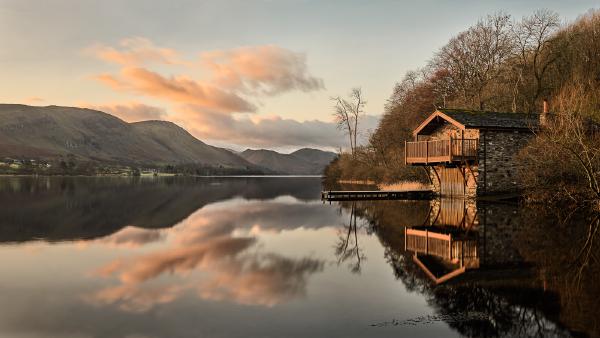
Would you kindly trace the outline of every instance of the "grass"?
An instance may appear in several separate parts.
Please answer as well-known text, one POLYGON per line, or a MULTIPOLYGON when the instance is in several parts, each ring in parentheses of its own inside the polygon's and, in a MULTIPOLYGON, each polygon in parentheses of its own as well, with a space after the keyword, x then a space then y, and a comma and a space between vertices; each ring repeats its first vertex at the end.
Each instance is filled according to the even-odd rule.
POLYGON ((386 191, 420 191, 431 190, 431 187, 429 185, 418 182, 413 182, 407 181, 405 182, 401 182, 390 184, 379 184, 378 186, 379 190, 386 191))

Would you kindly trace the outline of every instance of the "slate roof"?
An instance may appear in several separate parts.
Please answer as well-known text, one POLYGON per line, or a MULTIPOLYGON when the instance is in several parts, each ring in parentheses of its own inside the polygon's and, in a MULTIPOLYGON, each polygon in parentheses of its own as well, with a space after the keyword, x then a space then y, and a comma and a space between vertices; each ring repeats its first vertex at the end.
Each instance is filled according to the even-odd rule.
POLYGON ((530 130, 539 128, 539 114, 514 113, 485 111, 477 111, 461 109, 438 109, 423 122, 413 133, 415 134, 425 134, 434 129, 444 120, 455 125, 461 129, 469 128, 478 129, 494 129, 517 130, 530 130))
POLYGON ((539 114, 514 113, 506 112, 474 111, 455 109, 438 109, 441 112, 469 128, 498 128, 521 129, 529 129, 539 127, 539 114))

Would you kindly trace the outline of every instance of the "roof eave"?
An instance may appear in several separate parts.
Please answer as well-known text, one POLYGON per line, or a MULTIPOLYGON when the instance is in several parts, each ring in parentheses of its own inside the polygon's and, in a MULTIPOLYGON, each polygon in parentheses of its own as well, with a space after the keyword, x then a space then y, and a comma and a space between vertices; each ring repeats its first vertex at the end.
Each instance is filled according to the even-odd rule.
POLYGON ((450 117, 439 110, 437 110, 433 113, 424 121, 413 131, 413 136, 417 136, 427 125, 437 117, 440 117, 455 126, 461 130, 465 130, 466 126, 463 124, 450 117))

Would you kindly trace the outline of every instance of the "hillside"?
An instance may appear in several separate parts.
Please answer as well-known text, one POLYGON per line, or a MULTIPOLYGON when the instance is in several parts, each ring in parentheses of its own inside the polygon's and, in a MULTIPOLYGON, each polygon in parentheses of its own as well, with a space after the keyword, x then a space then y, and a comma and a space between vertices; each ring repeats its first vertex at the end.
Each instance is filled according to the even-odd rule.
POLYGON ((48 159, 52 159, 71 154, 79 159, 117 164, 134 165, 151 165, 184 164, 191 163, 210 166, 219 166, 231 168, 243 168, 254 167, 249 162, 225 149, 210 146, 197 139, 182 128, 170 122, 160 121, 148 121, 129 124, 111 115, 96 110, 57 106, 39 107, 11 104, 0 104, 0 157, 18 157, 48 159))
POLYGON ((315 149, 304 148, 290 154, 283 154, 270 150, 255 150, 247 149, 239 155, 249 162, 262 167, 267 168, 281 174, 308 175, 321 175, 325 167, 332 159, 336 157, 336 153, 322 151, 315 149))
POLYGON ((317 149, 307 148, 303 148, 296 151, 290 154, 305 161, 313 164, 317 166, 322 166, 323 168, 329 164, 329 163, 338 155, 332 152, 322 151, 317 149))

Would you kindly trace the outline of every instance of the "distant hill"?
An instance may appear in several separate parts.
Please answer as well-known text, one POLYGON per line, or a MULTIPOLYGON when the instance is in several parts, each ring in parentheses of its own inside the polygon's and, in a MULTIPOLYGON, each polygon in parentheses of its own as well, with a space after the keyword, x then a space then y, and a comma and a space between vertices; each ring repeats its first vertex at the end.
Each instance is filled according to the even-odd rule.
POLYGON ((208 145, 197 139, 182 128, 173 123, 164 121, 149 121, 129 123, 109 114, 89 109, 56 106, 40 107, 12 104, 0 104, 0 158, 6 157, 51 159, 71 154, 80 159, 117 164, 152 165, 185 164, 189 163, 230 168, 255 168, 255 166, 237 155, 225 149, 208 145))
POLYGON ((303 148, 291 153, 291 155, 295 156, 315 165, 320 166, 323 168, 329 164, 337 155, 336 153, 309 148, 303 148))
POLYGON ((262 167, 267 168, 281 174, 310 175, 317 175, 322 174, 326 165, 337 156, 335 153, 318 150, 316 149, 304 148, 289 154, 284 154, 269 150, 260 149, 256 150, 247 149, 239 155, 249 162, 262 167))

